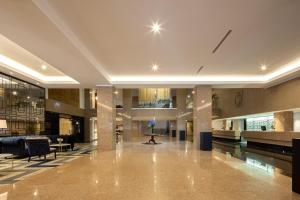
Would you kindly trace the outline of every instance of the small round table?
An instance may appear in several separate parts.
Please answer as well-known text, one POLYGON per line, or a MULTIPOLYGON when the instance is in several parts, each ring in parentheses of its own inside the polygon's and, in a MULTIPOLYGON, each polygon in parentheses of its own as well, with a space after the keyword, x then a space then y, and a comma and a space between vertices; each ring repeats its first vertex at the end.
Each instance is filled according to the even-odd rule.
POLYGON ((149 145, 152 141, 154 143, 152 144, 157 144, 155 140, 155 136, 159 136, 159 134, 145 134, 146 136, 150 136, 150 140, 148 141, 149 145))

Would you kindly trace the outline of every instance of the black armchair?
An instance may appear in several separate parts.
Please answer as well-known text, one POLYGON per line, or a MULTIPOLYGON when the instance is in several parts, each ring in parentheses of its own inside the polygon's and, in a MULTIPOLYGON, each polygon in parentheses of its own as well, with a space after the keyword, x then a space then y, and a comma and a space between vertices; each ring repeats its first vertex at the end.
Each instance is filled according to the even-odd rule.
POLYGON ((44 157, 44 159, 46 159, 46 155, 52 153, 54 153, 55 160, 56 158, 56 149, 54 148, 50 148, 49 143, 47 139, 26 139, 26 143, 28 151, 28 162, 30 161, 32 156, 39 156, 39 157, 43 155, 44 157))

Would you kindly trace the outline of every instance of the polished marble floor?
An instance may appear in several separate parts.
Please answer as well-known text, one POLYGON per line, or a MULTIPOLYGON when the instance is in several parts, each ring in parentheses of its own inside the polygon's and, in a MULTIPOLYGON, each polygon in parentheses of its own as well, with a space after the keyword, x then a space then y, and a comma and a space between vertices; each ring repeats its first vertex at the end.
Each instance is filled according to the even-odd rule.
POLYGON ((254 162, 249 163, 217 151, 205 152, 194 149, 192 144, 188 142, 179 142, 164 140, 160 145, 143 145, 144 139, 128 143, 119 144, 116 151, 109 151, 103 152, 95 151, 90 154, 63 165, 46 171, 10 185, 0 186, 0 200, 53 199, 87 200, 100 199, 118 199, 141 200, 160 199, 181 200, 202 199, 206 200, 213 199, 227 200, 240 199, 246 200, 269 199, 275 200, 279 199, 286 200, 291 199, 295 200, 300 199, 300 195, 291 192, 291 178, 275 171, 263 168, 254 162))

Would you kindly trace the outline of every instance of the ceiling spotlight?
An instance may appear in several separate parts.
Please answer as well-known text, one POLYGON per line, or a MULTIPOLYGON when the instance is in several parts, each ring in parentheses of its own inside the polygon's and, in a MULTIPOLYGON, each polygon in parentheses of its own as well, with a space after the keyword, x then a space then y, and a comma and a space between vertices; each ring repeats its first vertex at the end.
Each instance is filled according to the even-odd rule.
POLYGON ((187 94, 187 98, 190 98, 192 96, 188 95, 187 94))
POLYGON ((205 100, 201 100, 201 103, 205 103, 205 100))
POLYGON ((27 99, 30 99, 30 96, 27 96, 27 99))
POLYGON ((116 94, 117 96, 118 92, 117 90, 113 92, 115 93, 113 94, 116 94))
POLYGON ((159 33, 160 33, 161 29, 161 24, 158 23, 158 20, 157 22, 153 22, 151 26, 151 31, 156 34, 159 33))
POLYGON ((156 72, 157 70, 158 72, 159 66, 156 64, 154 64, 152 67, 152 71, 156 72))
POLYGON ((268 68, 267 67, 266 65, 262 65, 261 68, 262 71, 264 71, 268 68))
POLYGON ((41 67, 44 71, 45 69, 46 71, 47 67, 46 65, 42 65, 41 67))

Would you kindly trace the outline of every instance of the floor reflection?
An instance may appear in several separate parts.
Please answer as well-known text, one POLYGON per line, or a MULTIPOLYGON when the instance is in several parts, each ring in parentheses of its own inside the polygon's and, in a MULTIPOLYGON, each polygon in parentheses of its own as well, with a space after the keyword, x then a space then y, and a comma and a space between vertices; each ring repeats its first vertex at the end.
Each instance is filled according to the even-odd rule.
POLYGON ((225 141, 213 141, 213 147, 216 151, 224 153, 227 156, 231 156, 239 159, 244 161, 251 166, 265 171, 269 173, 274 173, 274 171, 290 177, 292 176, 292 157, 289 155, 284 155, 280 154, 253 148, 249 147, 244 143, 231 142, 225 141))

